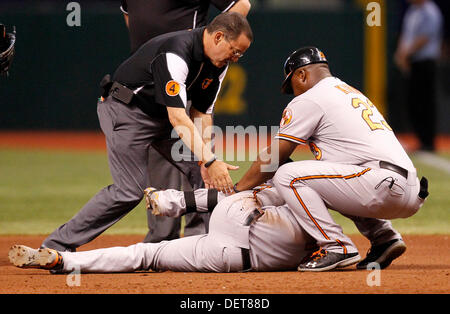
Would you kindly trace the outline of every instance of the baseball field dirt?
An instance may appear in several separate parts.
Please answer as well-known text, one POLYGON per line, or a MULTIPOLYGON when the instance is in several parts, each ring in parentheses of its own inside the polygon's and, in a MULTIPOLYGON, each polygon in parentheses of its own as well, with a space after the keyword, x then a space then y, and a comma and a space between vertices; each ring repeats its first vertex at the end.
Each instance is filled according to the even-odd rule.
MULTIPOLYGON (((46 236, 0 236, 0 294, 7 294, 122 294, 293 294, 340 293, 427 294, 448 294, 450 290, 450 243, 448 235, 406 235, 404 239, 408 247, 407 251, 388 268, 378 273, 372 270, 356 270, 354 266, 335 271, 321 273, 279 272, 222 273, 144 272, 112 274, 81 274, 78 279, 71 275, 52 275, 48 271, 35 269, 20 269, 11 265, 8 260, 8 249, 14 244, 22 244, 37 248, 46 236)), ((143 237, 138 235, 128 236, 103 235, 90 243, 80 247, 79 251, 112 246, 126 246, 142 241, 143 237)), ((369 246, 368 241, 361 236, 351 236, 363 257, 369 246)))

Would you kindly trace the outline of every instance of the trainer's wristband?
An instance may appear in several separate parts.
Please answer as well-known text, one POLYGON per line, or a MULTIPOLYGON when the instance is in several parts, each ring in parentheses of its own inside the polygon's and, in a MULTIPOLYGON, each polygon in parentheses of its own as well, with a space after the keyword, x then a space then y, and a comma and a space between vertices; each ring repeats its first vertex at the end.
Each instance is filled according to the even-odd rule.
POLYGON ((237 182, 235 185, 234 183, 233 189, 235 193, 237 193, 242 192, 238 190, 236 186, 237 186, 237 182))
POLYGON ((214 155, 212 159, 208 161, 204 164, 205 168, 207 168, 211 166, 213 162, 214 163, 217 159, 218 158, 214 155))

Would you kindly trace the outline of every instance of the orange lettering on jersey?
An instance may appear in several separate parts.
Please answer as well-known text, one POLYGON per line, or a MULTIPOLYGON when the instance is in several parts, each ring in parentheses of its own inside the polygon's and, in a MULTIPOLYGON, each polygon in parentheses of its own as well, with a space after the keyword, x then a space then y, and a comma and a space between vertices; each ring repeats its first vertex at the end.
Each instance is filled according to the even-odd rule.
POLYGON ((283 111, 281 122, 280 120, 280 127, 283 127, 287 125, 291 122, 292 118, 292 113, 291 109, 287 108, 283 111))
POLYGON ((179 94, 180 90, 180 86, 178 82, 172 80, 168 82, 165 87, 166 94, 170 96, 176 96, 179 94))
POLYGON ((201 86, 203 90, 204 89, 208 88, 208 86, 212 83, 213 79, 209 79, 207 78, 202 82, 201 86))

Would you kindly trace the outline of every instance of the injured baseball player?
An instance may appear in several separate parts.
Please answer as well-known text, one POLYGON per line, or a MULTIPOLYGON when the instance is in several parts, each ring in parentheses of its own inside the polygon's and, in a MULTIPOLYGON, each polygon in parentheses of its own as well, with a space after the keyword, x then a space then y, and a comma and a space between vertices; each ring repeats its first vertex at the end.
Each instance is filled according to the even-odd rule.
POLYGON ((191 236, 158 243, 139 243, 126 247, 115 247, 75 252, 59 252, 49 248, 34 249, 21 245, 14 245, 9 252, 9 259, 16 267, 49 269, 54 273, 67 273, 76 270, 83 273, 126 272, 149 270, 157 271, 204 272, 278 271, 295 269, 305 256, 309 256, 316 247, 312 238, 305 234, 291 211, 272 186, 265 184, 253 189, 227 196, 213 189, 199 189, 187 192, 170 189, 160 191, 150 188, 145 190, 147 209, 158 215, 176 217, 193 211, 202 212, 212 211, 208 234, 191 236))

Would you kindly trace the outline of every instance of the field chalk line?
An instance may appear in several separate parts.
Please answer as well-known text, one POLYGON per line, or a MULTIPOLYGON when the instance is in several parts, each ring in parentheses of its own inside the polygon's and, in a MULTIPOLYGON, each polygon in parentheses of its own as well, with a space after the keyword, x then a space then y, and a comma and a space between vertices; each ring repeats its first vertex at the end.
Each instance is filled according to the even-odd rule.
POLYGON ((433 153, 427 152, 417 152, 412 155, 415 157, 421 162, 427 165, 450 174, 450 161, 437 155, 433 153))

